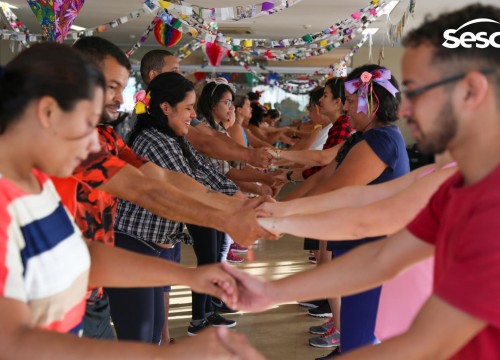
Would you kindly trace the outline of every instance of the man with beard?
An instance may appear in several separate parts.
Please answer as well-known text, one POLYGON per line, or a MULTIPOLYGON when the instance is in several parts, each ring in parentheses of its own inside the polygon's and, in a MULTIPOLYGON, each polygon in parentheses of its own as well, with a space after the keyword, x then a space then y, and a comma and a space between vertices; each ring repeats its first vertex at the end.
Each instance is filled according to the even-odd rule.
POLYGON ((443 184, 420 214, 403 230, 386 239, 364 245, 322 267, 272 282, 263 282, 227 267, 230 272, 238 278, 242 295, 239 308, 249 310, 262 310, 276 303, 322 297, 354 294, 382 283, 398 274, 409 265, 435 254, 433 293, 417 316, 408 332, 376 346, 365 348, 343 355, 341 359, 500 359, 500 314, 498 307, 500 300, 500 249, 498 217, 500 213, 500 141, 500 58, 495 44, 481 48, 474 45, 450 49, 443 46, 445 31, 468 25, 466 31, 475 34, 483 33, 494 40, 499 29, 500 7, 472 5, 458 11, 444 14, 434 20, 430 20, 411 32, 404 40, 405 50, 402 65, 403 83, 406 87, 400 113, 407 120, 422 151, 439 153, 447 149, 458 163, 460 170, 443 184))
MULTIPOLYGON (((215 193, 187 176, 163 169, 134 153, 123 141, 108 123, 117 119, 120 106, 123 102, 122 93, 127 84, 131 68, 129 60, 119 48, 105 39, 94 37, 86 37, 77 41, 73 46, 88 55, 102 69, 106 82, 102 122, 97 127, 101 148, 100 152, 93 154, 78 167, 70 179, 55 179, 56 186, 65 204, 74 215, 77 223, 86 239, 91 240, 90 251, 102 253, 102 267, 94 266, 106 276, 105 285, 111 287, 158 286, 168 285, 164 272, 172 271, 170 263, 165 261, 155 262, 146 257, 98 244, 103 243, 114 246, 114 235, 113 231, 117 197, 133 202, 160 216, 174 220, 208 226, 231 233, 244 244, 268 234, 257 225, 254 209, 256 202, 248 204, 239 199, 215 193)), ((89 295, 84 323, 84 336, 100 338, 115 338, 110 322, 108 298, 101 288, 96 288, 89 295)), ((221 279, 222 272, 213 279, 221 279)))

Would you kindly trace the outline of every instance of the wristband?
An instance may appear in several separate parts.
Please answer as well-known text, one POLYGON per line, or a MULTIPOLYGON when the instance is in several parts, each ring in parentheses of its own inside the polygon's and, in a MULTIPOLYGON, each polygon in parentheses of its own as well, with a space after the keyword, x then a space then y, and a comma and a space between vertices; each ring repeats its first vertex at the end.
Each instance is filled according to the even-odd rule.
POLYGON ((322 125, 316 124, 318 125, 315 125, 313 129, 315 130, 318 129, 322 129, 322 125))

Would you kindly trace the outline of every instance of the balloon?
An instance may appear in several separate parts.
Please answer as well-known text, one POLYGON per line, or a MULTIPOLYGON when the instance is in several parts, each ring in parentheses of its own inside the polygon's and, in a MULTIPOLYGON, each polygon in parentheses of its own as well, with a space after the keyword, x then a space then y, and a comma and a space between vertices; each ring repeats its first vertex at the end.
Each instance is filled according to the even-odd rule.
POLYGON ((154 31, 155 37, 158 43, 166 47, 174 46, 179 42, 182 37, 182 33, 178 30, 167 24, 159 20, 155 26, 154 31))

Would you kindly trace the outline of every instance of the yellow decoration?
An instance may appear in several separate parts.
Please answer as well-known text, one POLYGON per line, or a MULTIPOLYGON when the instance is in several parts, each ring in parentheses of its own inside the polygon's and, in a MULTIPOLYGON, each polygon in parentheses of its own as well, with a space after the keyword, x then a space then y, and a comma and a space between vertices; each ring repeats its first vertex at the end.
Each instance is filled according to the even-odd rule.
POLYGON ((135 106, 135 111, 137 115, 143 114, 146 113, 146 105, 142 102, 138 102, 135 106))
POLYGON ((191 55, 191 51, 187 51, 186 53, 186 57, 190 56, 191 55))
POLYGON ((164 9, 169 8, 172 4, 170 2, 161 0, 159 1, 158 2, 159 6, 164 9))
POLYGON ((242 45, 244 47, 252 47, 253 42, 251 41, 253 40, 246 39, 248 40, 243 40, 242 45))
POLYGON ((372 5, 378 6, 377 5, 379 4, 379 0, 373 0, 371 1, 372 5))
POLYGON ((189 17, 185 14, 181 14, 181 18, 184 20, 189 17))
POLYGON ((289 54, 288 57, 291 61, 294 57, 294 55, 293 54, 289 54))
POLYGON ((319 44, 320 44, 321 47, 326 47, 328 43, 327 40, 321 40, 319 44))

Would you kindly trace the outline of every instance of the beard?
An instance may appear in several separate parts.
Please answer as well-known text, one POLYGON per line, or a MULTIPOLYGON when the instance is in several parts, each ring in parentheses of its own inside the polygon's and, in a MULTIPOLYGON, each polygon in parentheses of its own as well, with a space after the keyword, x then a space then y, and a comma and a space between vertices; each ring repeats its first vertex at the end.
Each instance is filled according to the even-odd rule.
MULTIPOLYGON (((455 137, 457 130, 457 124, 456 117, 453 110, 450 99, 448 99, 439 113, 434 124, 434 130, 426 134, 420 131, 421 137, 417 142, 418 149, 423 153, 427 155, 439 154, 445 151, 450 141, 455 137)), ((409 121, 412 122, 418 126, 416 122, 412 120, 409 121)))

